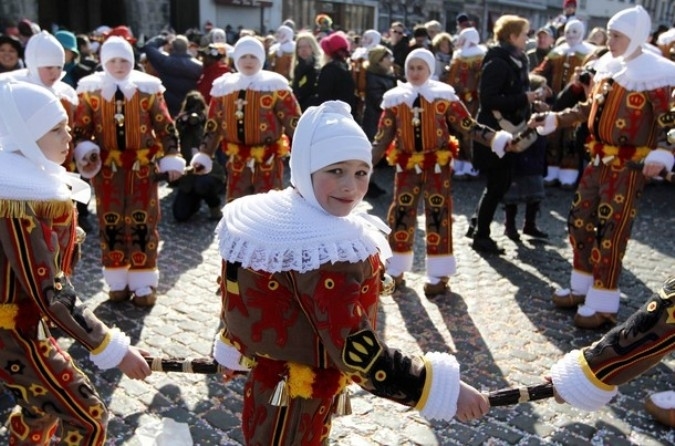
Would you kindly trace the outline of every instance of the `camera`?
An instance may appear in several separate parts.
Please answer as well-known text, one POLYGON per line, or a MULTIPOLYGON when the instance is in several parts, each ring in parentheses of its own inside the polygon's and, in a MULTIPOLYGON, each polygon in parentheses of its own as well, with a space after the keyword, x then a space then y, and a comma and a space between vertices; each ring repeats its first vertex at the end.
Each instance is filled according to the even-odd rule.
POLYGON ((595 70, 591 69, 584 69, 579 75, 579 82, 587 86, 589 86, 595 74, 595 70))

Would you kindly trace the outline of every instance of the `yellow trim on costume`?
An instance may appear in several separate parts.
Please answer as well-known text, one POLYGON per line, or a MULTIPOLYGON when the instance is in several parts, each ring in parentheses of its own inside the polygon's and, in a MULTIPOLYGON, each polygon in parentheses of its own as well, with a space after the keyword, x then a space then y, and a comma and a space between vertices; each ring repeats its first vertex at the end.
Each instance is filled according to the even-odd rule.
MULTIPOLYGON (((110 167, 114 162, 117 168, 123 166, 122 154, 123 156, 124 151, 116 150, 109 150, 103 165, 110 167)), ((151 151, 148 149, 140 149, 133 151, 136 156, 136 161, 142 166, 148 165, 151 161, 149 156, 151 151)))
POLYGON ((91 351, 91 354, 95 355, 99 354, 105 350, 110 343, 112 339, 110 332, 107 332, 101 344, 96 348, 91 351))
POLYGON ((0 329, 11 330, 15 328, 15 319, 18 314, 19 309, 18 305, 14 304, 0 304, 0 329))
MULTIPOLYGON (((289 392, 289 396, 293 398, 298 397, 308 399, 314 398, 312 387, 317 378, 317 374, 313 371, 312 367, 302 364, 291 362, 286 363, 288 371, 287 383, 289 392)), ((348 383, 348 377, 343 373, 341 373, 335 394, 336 395, 342 392, 348 383)))
POLYGON ((28 200, 0 199, 0 218, 25 218, 33 215, 27 211, 31 208, 36 216, 47 218, 54 218, 61 217, 66 214, 73 212, 73 206, 72 201, 62 201, 56 200, 44 201, 28 200))
MULTIPOLYGON (((607 157, 613 157, 610 162, 605 164, 620 166, 627 159, 623 159, 619 156, 622 150, 625 151, 625 147, 616 146, 604 144, 599 144, 596 142, 592 142, 587 145, 591 157, 599 155, 604 158, 607 157)), ((652 149, 646 146, 638 146, 634 148, 634 152, 630 158, 631 161, 638 161, 642 160, 650 153, 652 149)))
POLYGON ((422 357, 424 364, 426 372, 426 377, 424 387, 420 399, 414 409, 421 410, 426 406, 428 401, 433 381, 433 368, 431 363, 424 357, 422 357))
POLYGON ((582 370, 587 379, 596 387, 607 392, 613 391, 617 387, 610 385, 604 383, 597 378, 591 369, 584 356, 583 351, 579 350, 579 362, 582 370))

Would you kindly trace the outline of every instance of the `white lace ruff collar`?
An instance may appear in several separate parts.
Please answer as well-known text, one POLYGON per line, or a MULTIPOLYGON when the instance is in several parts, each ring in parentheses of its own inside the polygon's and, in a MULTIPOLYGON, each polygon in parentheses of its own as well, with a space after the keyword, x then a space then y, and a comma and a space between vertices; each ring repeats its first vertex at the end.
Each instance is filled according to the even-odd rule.
POLYGON ((437 99, 442 99, 450 101, 458 101, 454 88, 448 84, 430 79, 421 86, 414 86, 409 83, 402 83, 398 86, 386 92, 383 96, 382 108, 389 108, 399 105, 403 103, 412 108, 415 100, 418 94, 425 98, 426 101, 431 102, 437 99))
POLYGON ((295 189, 289 187, 283 190, 243 197, 228 203, 223 210, 223 217, 216 230, 219 241, 219 250, 221 257, 229 262, 240 262, 244 267, 266 272, 295 271, 302 273, 315 270, 325 263, 348 262, 353 263, 366 260, 370 256, 379 252, 383 261, 392 254, 383 231, 388 231, 386 225, 376 217, 354 212, 346 217, 336 217, 317 209, 306 202, 295 189))

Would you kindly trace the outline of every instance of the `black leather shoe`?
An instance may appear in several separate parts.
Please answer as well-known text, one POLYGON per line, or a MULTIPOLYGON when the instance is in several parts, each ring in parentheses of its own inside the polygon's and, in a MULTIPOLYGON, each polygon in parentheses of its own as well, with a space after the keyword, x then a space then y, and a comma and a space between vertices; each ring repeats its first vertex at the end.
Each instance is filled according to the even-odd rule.
POLYGON ((499 247, 495 241, 488 237, 474 237, 472 244, 473 249, 479 252, 491 254, 502 254, 506 251, 504 249, 499 247))
POLYGON ((504 233, 507 237, 513 241, 518 242, 520 242, 520 236, 517 229, 513 227, 506 227, 504 233))
POLYGON ((546 239, 548 238, 548 234, 540 230, 535 226, 536 227, 527 227, 523 229, 523 234, 529 235, 529 236, 537 238, 546 239))

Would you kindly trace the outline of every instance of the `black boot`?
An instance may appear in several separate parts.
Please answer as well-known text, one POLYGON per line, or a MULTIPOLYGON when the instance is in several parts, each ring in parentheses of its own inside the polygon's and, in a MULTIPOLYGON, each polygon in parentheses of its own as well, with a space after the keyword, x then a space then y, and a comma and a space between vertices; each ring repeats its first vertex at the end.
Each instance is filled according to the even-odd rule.
POLYGON ((540 202, 530 202, 532 203, 527 203, 526 208, 525 223, 523 233, 532 237, 545 239, 548 238, 548 234, 544 232, 537 228, 536 223, 536 217, 539 211, 540 207, 540 202))
POLYGON ((505 229, 504 234, 510 239, 516 242, 520 242, 520 236, 516 227, 515 219, 517 212, 517 204, 508 204, 504 206, 505 214, 505 229))

